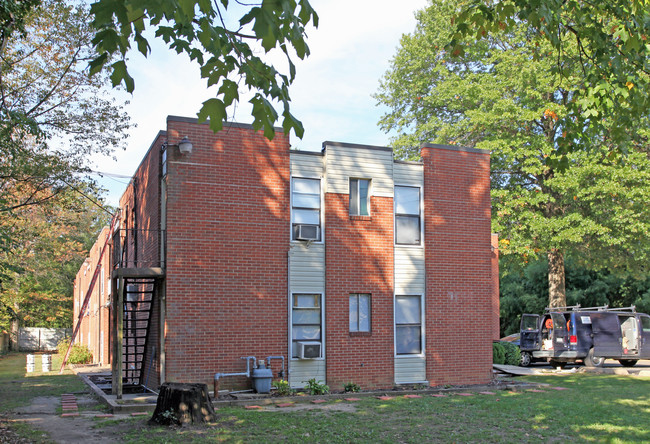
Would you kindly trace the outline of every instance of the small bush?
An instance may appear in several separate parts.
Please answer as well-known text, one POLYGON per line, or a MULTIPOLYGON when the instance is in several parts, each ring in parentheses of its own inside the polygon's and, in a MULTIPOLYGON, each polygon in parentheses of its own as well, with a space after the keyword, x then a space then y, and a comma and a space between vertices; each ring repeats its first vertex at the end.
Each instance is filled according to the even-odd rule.
POLYGON ((344 384, 344 391, 347 392, 358 392, 362 389, 361 388, 358 384, 351 382, 349 382, 344 384))
POLYGON ((288 381, 281 379, 282 380, 277 380, 272 382, 272 386, 276 389, 276 393, 281 396, 287 396, 292 394, 293 392, 288 381))
MULTIPOLYGON (((73 344, 70 354, 68 358, 68 364, 82 364, 91 363, 93 359, 92 353, 90 351, 87 346, 79 344, 73 344)), ((60 356, 63 357, 67 351, 70 343, 70 340, 67 338, 60 341, 57 345, 57 351, 60 356)))
POLYGON ((329 393, 329 386, 325 384, 320 381, 318 381, 314 378, 307 381, 307 389, 310 395, 320 395, 329 393))
POLYGON ((505 356, 504 363, 508 365, 518 366, 521 361, 521 353, 519 347, 514 344, 507 342, 501 342, 502 347, 503 347, 505 352, 505 356))
POLYGON ((495 342, 493 344, 493 363, 502 365, 505 364, 505 349, 501 343, 495 342))

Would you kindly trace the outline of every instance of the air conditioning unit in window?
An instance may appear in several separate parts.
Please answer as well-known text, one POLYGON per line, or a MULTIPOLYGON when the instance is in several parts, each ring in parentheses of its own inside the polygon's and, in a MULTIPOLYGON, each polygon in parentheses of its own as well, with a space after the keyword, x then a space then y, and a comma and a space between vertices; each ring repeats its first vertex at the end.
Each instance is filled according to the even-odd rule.
POLYGON ((309 225, 301 224, 297 226, 298 229, 296 238, 299 240, 303 240, 312 241, 318 240, 320 227, 317 225, 309 225))
POLYGON ((298 342, 298 357, 301 359, 312 359, 321 357, 321 342, 298 342))

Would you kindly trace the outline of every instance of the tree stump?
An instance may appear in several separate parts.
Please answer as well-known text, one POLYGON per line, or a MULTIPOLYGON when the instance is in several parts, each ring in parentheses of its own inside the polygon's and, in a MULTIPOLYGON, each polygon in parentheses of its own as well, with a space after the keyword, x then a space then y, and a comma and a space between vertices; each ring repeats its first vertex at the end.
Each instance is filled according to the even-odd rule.
POLYGON ((215 417, 215 413, 208 392, 207 385, 199 383, 164 383, 161 387, 157 400, 157 405, 149 424, 172 425, 181 425, 189 423, 202 423, 214 421, 215 417))

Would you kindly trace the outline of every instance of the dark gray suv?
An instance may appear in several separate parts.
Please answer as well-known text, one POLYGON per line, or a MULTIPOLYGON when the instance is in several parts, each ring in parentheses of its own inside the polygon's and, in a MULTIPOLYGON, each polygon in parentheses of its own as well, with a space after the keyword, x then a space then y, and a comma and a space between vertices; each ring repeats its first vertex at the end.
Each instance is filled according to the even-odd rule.
POLYGON ((562 367, 567 363, 583 361, 586 366, 601 367, 605 359, 617 359, 624 366, 634 366, 639 359, 650 359, 650 315, 636 312, 635 307, 619 308, 614 309, 606 306, 583 308, 579 306, 547 308, 543 315, 529 314, 522 315, 520 330, 520 347, 522 354, 522 366, 529 365, 533 359, 544 359, 556 367, 562 367))

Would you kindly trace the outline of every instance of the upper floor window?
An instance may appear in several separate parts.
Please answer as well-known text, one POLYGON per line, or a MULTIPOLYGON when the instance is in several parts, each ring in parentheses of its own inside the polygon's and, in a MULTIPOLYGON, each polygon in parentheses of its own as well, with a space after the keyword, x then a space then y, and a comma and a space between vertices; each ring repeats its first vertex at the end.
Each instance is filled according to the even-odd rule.
POLYGON ((355 216, 369 216, 369 197, 370 179, 350 179, 349 208, 349 214, 355 216))
POLYGON ((395 186, 394 190, 395 218, 395 240, 396 244, 413 245, 419 245, 421 241, 421 227, 420 204, 420 188, 416 187, 400 186, 395 186))
POLYGON ((292 240, 321 240, 321 232, 320 228, 321 214, 321 202, 320 179, 292 178, 292 240))
POLYGON ((349 294, 349 332, 370 332, 370 294, 349 294))

